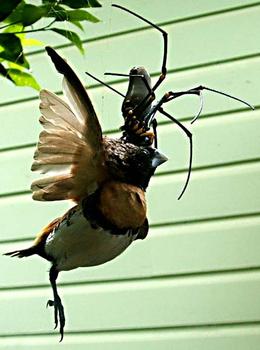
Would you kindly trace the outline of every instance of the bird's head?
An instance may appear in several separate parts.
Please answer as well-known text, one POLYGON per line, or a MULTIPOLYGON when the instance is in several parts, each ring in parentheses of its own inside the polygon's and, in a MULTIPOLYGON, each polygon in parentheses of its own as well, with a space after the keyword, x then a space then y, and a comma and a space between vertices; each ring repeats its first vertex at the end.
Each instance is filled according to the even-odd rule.
POLYGON ((121 181, 138 186, 144 190, 148 187, 149 182, 157 167, 167 161, 167 157, 161 153, 156 149, 152 147, 140 146, 125 142, 119 139, 107 139, 106 147, 107 151, 106 162, 111 172, 111 175, 121 181))

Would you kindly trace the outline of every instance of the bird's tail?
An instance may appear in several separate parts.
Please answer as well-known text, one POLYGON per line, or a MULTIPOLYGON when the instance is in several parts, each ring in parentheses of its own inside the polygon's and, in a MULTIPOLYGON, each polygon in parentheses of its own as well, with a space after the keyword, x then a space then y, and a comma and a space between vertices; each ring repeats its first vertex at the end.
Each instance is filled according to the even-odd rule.
POLYGON ((36 254, 36 250, 34 246, 30 247, 25 249, 17 250, 9 252, 2 254, 8 256, 21 258, 30 256, 34 254, 36 254))

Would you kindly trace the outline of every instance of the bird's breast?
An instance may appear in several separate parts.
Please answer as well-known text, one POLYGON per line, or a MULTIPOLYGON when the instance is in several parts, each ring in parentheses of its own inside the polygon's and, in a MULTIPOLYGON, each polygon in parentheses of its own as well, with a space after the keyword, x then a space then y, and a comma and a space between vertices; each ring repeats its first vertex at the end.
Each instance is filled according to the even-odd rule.
POLYGON ((110 181, 105 184, 102 188, 100 192, 99 203, 99 209, 107 220, 120 229, 129 228, 135 229, 139 227, 144 223, 146 216, 146 206, 145 193, 139 187, 118 181, 110 181))
POLYGON ((131 230, 126 230, 126 234, 117 235, 109 230, 105 230, 100 227, 93 227, 90 223, 84 216, 81 207, 77 206, 75 210, 71 213, 69 217, 64 219, 49 235, 45 244, 45 252, 56 265, 58 270, 70 270, 78 267, 93 266, 102 264, 114 258, 122 253, 132 242, 136 238, 136 234, 133 235, 131 230))

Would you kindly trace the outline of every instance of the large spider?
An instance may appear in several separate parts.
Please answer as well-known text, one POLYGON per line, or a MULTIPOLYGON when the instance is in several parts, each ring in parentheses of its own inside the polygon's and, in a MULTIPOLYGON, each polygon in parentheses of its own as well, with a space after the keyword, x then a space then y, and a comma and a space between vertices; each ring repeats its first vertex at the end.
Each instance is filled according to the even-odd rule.
POLYGON ((107 75, 112 75, 129 77, 129 83, 126 95, 123 94, 109 85, 87 72, 86 73, 94 79, 106 86, 124 98, 122 106, 122 112, 125 123, 120 129, 124 131, 122 138, 127 142, 131 142, 138 145, 153 145, 157 148, 158 144, 157 135, 157 122, 155 118, 156 112, 159 112, 177 124, 189 138, 190 152, 188 174, 183 188, 178 198, 180 200, 186 189, 191 175, 193 151, 192 134, 183 124, 174 117, 165 111, 162 106, 166 103, 184 95, 197 95, 200 99, 200 107, 196 116, 192 119, 191 124, 194 123, 201 113, 203 108, 203 98, 202 91, 205 90, 220 94, 243 103, 252 109, 255 108, 245 101, 231 95, 202 85, 183 91, 170 91, 165 93, 157 102, 153 102, 155 99, 155 91, 166 77, 167 71, 166 67, 168 46, 168 33, 153 23, 136 13, 120 5, 112 4, 112 6, 127 12, 147 23, 162 33, 163 39, 163 56, 161 70, 161 74, 153 86, 151 83, 151 79, 149 74, 144 67, 135 67, 131 69, 129 74, 113 73, 104 73, 107 75), (149 131, 152 126, 153 131, 149 131))

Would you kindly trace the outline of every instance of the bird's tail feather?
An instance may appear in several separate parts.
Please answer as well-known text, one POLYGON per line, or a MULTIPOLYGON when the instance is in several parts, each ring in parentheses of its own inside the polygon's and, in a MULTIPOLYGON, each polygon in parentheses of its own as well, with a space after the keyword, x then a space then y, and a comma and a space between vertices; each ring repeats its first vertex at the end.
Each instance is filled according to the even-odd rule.
POLYGON ((21 258, 30 256, 34 254, 36 254, 36 252, 35 247, 31 247, 29 248, 18 250, 13 251, 2 254, 8 256, 21 258))

